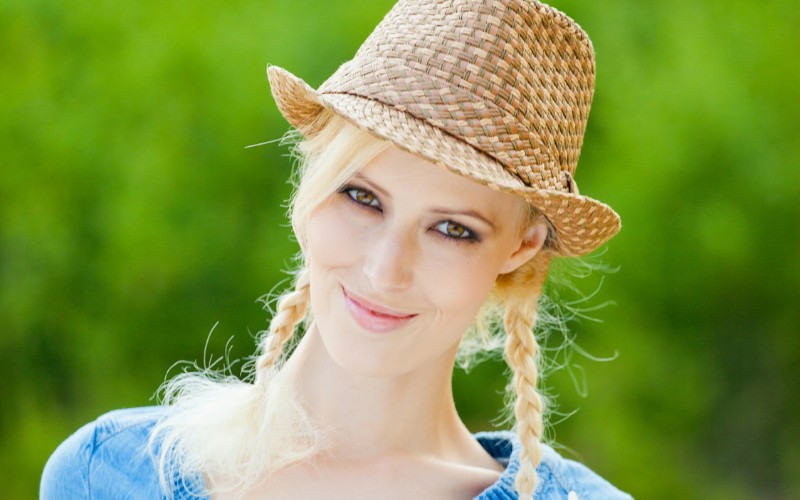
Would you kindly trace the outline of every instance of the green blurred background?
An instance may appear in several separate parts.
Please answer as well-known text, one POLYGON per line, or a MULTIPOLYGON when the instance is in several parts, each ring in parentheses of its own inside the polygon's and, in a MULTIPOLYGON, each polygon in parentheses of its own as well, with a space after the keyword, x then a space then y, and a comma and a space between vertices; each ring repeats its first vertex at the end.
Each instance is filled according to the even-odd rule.
MULTIPOLYGON (((268 325, 257 299, 283 280, 295 249, 283 212, 290 164, 286 149, 274 144, 246 150, 244 146, 279 137, 287 128, 270 97, 264 69, 267 62, 289 68, 315 86, 351 55, 393 2, 384 0, 58 2, 50 0, 7 0, 0 5, 0 369, 0 464, 5 498, 35 498, 41 469, 52 449, 80 425, 111 409, 149 404, 172 362, 224 355, 228 344, 233 358, 251 354, 254 334, 268 325)), ((573 323, 580 347, 605 363, 574 353, 572 368, 552 375, 549 391, 560 394, 555 439, 611 481, 640 498, 800 498, 800 256, 800 68, 800 8, 796 1, 721 1, 566 0, 554 2, 590 32, 598 57, 597 93, 577 179, 583 192, 610 203, 622 215, 623 227, 600 260, 618 268, 585 307, 613 300, 616 304, 591 313, 604 321, 573 323)), ((454 382, 464 417, 474 429, 489 429, 502 404, 502 364, 486 363, 454 382)), ((577 282, 589 294, 600 281, 596 276, 577 282)))

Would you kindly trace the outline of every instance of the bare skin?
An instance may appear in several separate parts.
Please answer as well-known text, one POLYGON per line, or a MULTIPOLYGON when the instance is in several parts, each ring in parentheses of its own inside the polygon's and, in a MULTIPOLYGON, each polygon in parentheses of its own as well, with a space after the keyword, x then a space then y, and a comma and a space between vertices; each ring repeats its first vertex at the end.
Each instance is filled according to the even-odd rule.
POLYGON ((296 464, 271 475, 237 498, 258 499, 345 499, 471 499, 496 481, 503 469, 472 436, 457 414, 451 387, 451 377, 459 341, 485 299, 498 275, 513 271, 539 252, 547 232, 543 223, 520 232, 513 215, 521 212, 517 198, 481 185, 393 147, 377 157, 343 189, 313 211, 308 222, 307 255, 311 268, 311 298, 315 322, 283 369, 286 380, 296 388, 308 413, 326 434, 324 450, 311 462, 296 464))
POLYGON ((312 413, 321 420, 340 422, 330 440, 327 451, 313 462, 295 465, 272 475, 254 488, 246 498, 294 498, 425 499, 472 498, 496 481, 503 469, 472 437, 458 417, 449 388, 449 378, 437 377, 435 384, 418 377, 408 377, 404 380, 372 380, 356 377, 342 383, 348 390, 329 390, 339 385, 329 381, 349 378, 325 353, 318 331, 311 330, 284 369, 294 373, 303 373, 302 392, 312 413), (417 415, 429 415, 423 420, 417 415))

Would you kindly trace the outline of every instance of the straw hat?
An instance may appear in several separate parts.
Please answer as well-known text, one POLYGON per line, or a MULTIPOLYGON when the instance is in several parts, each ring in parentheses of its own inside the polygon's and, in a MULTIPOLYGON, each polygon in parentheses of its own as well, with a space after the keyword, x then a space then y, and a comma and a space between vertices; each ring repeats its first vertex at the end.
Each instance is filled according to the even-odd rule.
POLYGON ((523 196, 549 219, 558 235, 558 252, 565 255, 583 255, 601 246, 620 229, 619 216, 607 205, 578 193, 574 177, 594 89, 594 52, 586 33, 570 18, 552 7, 530 0, 400 0, 378 25, 350 61, 343 64, 317 91, 283 68, 268 66, 269 83, 279 110, 292 125, 306 135, 314 135, 313 120, 324 107, 412 153, 492 187, 523 196))

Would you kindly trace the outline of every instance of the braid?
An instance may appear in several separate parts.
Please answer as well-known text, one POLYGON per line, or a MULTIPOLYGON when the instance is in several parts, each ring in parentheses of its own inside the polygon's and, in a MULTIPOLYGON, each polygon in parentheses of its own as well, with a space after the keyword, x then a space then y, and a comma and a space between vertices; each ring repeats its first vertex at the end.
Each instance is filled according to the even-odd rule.
POLYGON ((310 300, 309 288, 310 278, 310 270, 306 267, 301 269, 296 276, 294 290, 282 296, 279 301, 275 315, 270 323, 268 334, 263 337, 260 343, 261 353, 255 363, 256 381, 263 380, 264 371, 274 367, 282 354, 284 345, 291 338, 296 326, 305 318, 310 300))
POLYGON ((513 372, 512 385, 515 396, 514 412, 516 420, 516 429, 522 446, 520 460, 520 469, 517 474, 515 486, 521 498, 532 498, 536 482, 536 468, 541 459, 540 442, 543 434, 545 402, 537 390, 538 378, 538 345, 532 330, 535 325, 538 302, 550 263, 550 256, 543 251, 530 262, 507 277, 501 283, 505 306, 504 324, 507 335, 505 350, 506 359, 513 372))

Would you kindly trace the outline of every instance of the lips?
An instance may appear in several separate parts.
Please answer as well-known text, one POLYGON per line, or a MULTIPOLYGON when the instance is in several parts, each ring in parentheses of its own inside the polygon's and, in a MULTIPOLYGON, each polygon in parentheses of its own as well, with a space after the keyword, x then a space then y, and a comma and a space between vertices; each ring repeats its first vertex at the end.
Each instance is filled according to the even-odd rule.
POLYGON ((342 287, 342 290, 347 308, 353 318, 360 326, 366 330, 377 333, 383 333, 391 331, 401 327, 418 315, 416 314, 408 314, 376 304, 356 295, 342 287))

